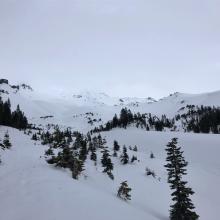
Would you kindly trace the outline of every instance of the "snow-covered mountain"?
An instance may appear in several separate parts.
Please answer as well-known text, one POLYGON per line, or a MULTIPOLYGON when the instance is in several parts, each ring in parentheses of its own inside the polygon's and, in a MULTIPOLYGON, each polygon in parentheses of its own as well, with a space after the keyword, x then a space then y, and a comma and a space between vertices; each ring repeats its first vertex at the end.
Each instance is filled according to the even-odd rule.
MULTIPOLYGON (((54 220, 75 218, 79 220, 95 219, 100 220, 131 220, 135 219, 142 220, 169 220, 169 207, 171 203, 171 192, 167 183, 167 173, 164 167, 166 155, 165 146, 173 137, 179 138, 179 143, 183 150, 187 161, 189 161, 187 180, 195 192, 192 199, 201 220, 219 220, 219 200, 220 194, 218 188, 220 181, 220 165, 219 161, 220 145, 220 136, 212 134, 199 134, 179 132, 172 132, 168 129, 163 132, 149 131, 132 127, 125 129, 116 128, 110 131, 100 133, 106 140, 106 144, 111 156, 113 152, 113 143, 116 139, 121 147, 118 154, 122 154, 122 146, 126 145, 129 158, 136 156, 138 160, 134 163, 122 164, 119 157, 111 157, 114 167, 114 181, 104 174, 101 162, 102 149, 97 149, 97 162, 96 167, 89 154, 85 162, 85 168, 79 180, 72 180, 69 170, 55 168, 51 165, 47 164, 44 155, 50 145, 43 145, 40 140, 35 141, 21 131, 0 125, 0 142, 8 131, 12 144, 11 150, 0 148, 0 158, 2 162, 0 166, 0 208, 1 218, 5 220, 54 220), (121 182, 127 180, 132 190, 131 194, 132 199, 129 203, 117 198, 117 190, 121 182), (148 176, 144 173, 146 167, 154 171, 157 177, 148 176), (136 144, 138 151, 131 150, 136 144), (150 158, 151 151, 156 158, 150 158)), ((119 98, 111 97, 103 93, 85 91, 77 94, 63 92, 56 95, 45 95, 26 84, 12 85, 6 80, 0 80, 0 95, 4 101, 10 99, 13 111, 18 104, 28 118, 29 122, 35 124, 46 131, 48 124, 60 125, 60 130, 70 126, 73 131, 79 131, 85 134, 95 126, 102 125, 120 112, 121 108, 127 107, 134 112, 149 113, 158 116, 165 114, 171 118, 180 113, 184 113, 187 105, 210 106, 220 107, 220 91, 195 95, 190 94, 176 93, 157 101, 152 98, 119 98)), ((32 134, 37 131, 30 129, 27 133, 32 134)), ((61 149, 54 149, 58 152, 61 149)))
POLYGON ((183 108, 189 105, 220 106, 220 91, 210 93, 198 94, 191 94, 175 93, 167 97, 161 99, 157 101, 152 98, 119 98, 111 97, 104 93, 93 92, 85 91, 78 94, 66 93, 63 92, 58 95, 50 95, 50 96, 43 94, 39 91, 36 91, 27 85, 23 84, 16 86, 10 85, 7 81, 1 80, 0 87, 0 93, 4 100, 10 98, 13 110, 18 104, 28 117, 30 122, 37 124, 44 124, 53 123, 65 126, 69 126, 81 130, 87 130, 91 129, 91 125, 87 122, 92 120, 94 122, 92 126, 97 126, 104 123, 112 118, 115 114, 120 112, 121 108, 126 107, 130 109, 134 112, 149 113, 159 116, 165 114, 169 117, 173 117, 177 114, 184 112, 183 108))

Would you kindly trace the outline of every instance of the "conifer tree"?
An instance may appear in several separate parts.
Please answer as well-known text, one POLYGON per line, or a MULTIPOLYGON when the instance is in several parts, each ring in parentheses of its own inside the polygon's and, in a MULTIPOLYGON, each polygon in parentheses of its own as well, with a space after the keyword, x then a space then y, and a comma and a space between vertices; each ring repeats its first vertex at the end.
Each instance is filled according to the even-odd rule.
POLYGON ((33 134, 31 139, 37 141, 37 134, 35 134, 37 133, 33 134))
POLYGON ((81 144, 80 150, 79 153, 79 158, 80 160, 85 161, 86 160, 88 151, 87 150, 87 145, 86 141, 82 139, 81 144))
POLYGON ((97 160, 96 147, 91 143, 93 142, 91 142, 90 146, 91 156, 90 154, 90 159, 95 162, 95 166, 97 162, 97 160))
POLYGON ((151 152, 150 157, 152 159, 156 158, 155 157, 153 153, 154 152, 151 152))
POLYGON ((4 151, 5 148, 4 143, 3 145, 1 138, 0 141, 0 146, 4 151))
POLYGON ((135 163, 133 162, 137 160, 137 157, 133 155, 131 159, 131 163, 135 163))
POLYGON ((77 158, 77 154, 75 153, 74 153, 72 159, 70 168, 72 172, 72 178, 77 179, 84 170, 84 164, 83 160, 79 160, 81 159, 77 158))
POLYGON ((108 174, 108 175, 113 181, 114 177, 112 173, 112 171, 114 167, 109 154, 109 150, 106 148, 104 148, 102 152, 103 153, 101 161, 102 165, 104 169, 103 172, 108 174))
POLYGON ((136 144, 133 149, 133 151, 137 152, 138 150, 136 144))
POLYGON ((122 182, 118 190, 117 196, 126 201, 129 200, 131 200, 131 195, 129 194, 131 190, 131 188, 129 188, 127 181, 123 181, 125 182, 122 182))
POLYGON ((170 185, 171 190, 173 190, 172 197, 173 202, 174 200, 174 205, 171 205, 170 215, 170 219, 173 220, 195 220, 199 218, 199 216, 193 211, 195 207, 194 206, 190 198, 189 197, 194 194, 194 193, 191 188, 187 187, 187 182, 183 180, 182 179, 183 176, 187 174, 186 171, 186 167, 188 164, 185 160, 183 156, 183 152, 182 152, 180 147, 177 147, 177 138, 173 138, 172 141, 167 144, 166 153, 167 151, 167 159, 166 157, 167 164, 164 166, 167 168, 168 174, 168 182, 170 185))
POLYGON ((122 164, 127 164, 129 161, 129 157, 127 153, 127 149, 126 146, 123 146, 123 152, 121 156, 120 157, 122 164))
POLYGON ((113 144, 113 152, 114 150, 113 155, 115 157, 117 157, 117 151, 121 150, 120 149, 120 146, 116 140, 115 140, 113 144))
POLYGON ((53 156, 54 154, 53 149, 50 147, 49 149, 45 151, 45 155, 48 156, 53 156))
POLYGON ((119 122, 117 115, 115 114, 112 121, 112 127, 114 128, 118 126, 119 122))
POLYGON ((3 143, 6 148, 10 148, 12 146, 10 142, 10 138, 8 132, 8 130, 5 134, 3 141, 3 143))

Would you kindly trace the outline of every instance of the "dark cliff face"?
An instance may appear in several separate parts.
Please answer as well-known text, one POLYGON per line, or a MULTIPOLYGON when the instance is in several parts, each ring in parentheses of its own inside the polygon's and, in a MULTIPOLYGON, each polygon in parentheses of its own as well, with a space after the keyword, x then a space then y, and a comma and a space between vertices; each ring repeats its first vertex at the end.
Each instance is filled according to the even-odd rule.
POLYGON ((0 79, 0 84, 9 84, 9 81, 6 79, 0 79))

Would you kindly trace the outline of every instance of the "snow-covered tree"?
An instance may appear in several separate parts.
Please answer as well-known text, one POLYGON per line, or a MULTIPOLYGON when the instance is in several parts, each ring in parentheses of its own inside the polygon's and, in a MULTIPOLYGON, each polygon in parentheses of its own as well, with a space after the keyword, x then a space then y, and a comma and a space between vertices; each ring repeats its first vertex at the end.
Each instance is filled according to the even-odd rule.
POLYGON ((126 146, 123 146, 123 152, 121 156, 120 157, 122 164, 127 164, 129 161, 129 157, 127 153, 127 149, 126 146))
POLYGON ((104 168, 103 172, 108 174, 108 176, 112 179, 114 179, 114 177, 112 173, 112 171, 114 167, 109 154, 109 150, 106 148, 104 148, 102 152, 103 153, 101 161, 102 165, 104 168))
POLYGON ((3 143, 5 147, 6 148, 10 148, 12 145, 10 141, 10 139, 8 131, 5 133, 5 135, 3 141, 3 143))
POLYGON ((117 196, 126 201, 129 200, 131 200, 131 194, 130 196, 131 188, 129 188, 127 181, 125 181, 121 183, 119 188, 118 191, 117 196))
POLYGON ((133 149, 133 151, 137 152, 138 150, 136 144, 133 149))
POLYGON ((113 155, 115 157, 117 157, 117 153, 120 149, 120 146, 116 140, 115 139, 113 146, 113 152, 114 150, 113 155))

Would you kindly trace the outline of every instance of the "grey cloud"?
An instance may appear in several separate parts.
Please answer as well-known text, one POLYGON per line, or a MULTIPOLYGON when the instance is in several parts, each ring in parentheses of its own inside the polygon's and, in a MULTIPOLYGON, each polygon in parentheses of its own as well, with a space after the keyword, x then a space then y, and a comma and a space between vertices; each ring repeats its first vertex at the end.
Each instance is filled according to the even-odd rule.
POLYGON ((165 1, 161 0, 156 1, 144 0, 95 0, 91 1, 71 0, 60 1, 56 0, 0 0, 0 76, 9 78, 12 82, 25 81, 37 89, 42 90, 59 87, 70 90, 94 89, 108 93, 115 96, 152 96, 158 98, 175 91, 194 93, 210 91, 219 89, 220 73, 220 17, 219 12, 220 2, 216 0, 205 1, 197 0, 176 1, 172 0, 165 1))

